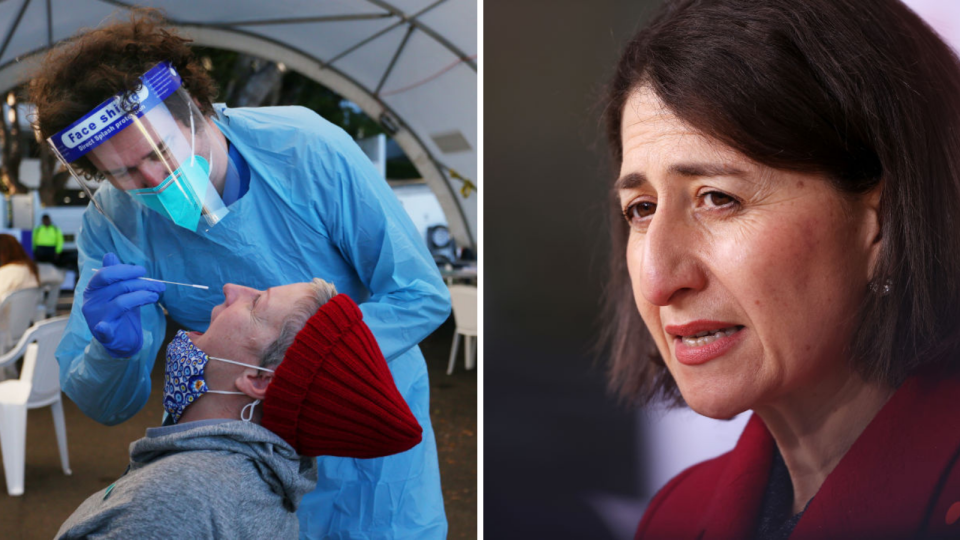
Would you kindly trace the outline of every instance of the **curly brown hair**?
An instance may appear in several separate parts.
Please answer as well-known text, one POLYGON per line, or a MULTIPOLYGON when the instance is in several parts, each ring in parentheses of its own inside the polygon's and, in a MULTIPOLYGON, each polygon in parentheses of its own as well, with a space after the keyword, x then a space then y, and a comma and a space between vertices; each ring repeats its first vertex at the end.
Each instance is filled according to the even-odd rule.
MULTIPOLYGON (((41 139, 46 139, 69 125, 110 97, 122 92, 126 95, 133 94, 140 85, 140 76, 161 61, 170 62, 179 72, 185 89, 196 99, 203 114, 210 116, 214 114, 212 103, 218 91, 214 81, 196 58, 188 44, 192 41, 179 35, 168 27, 161 12, 154 9, 133 9, 129 21, 120 21, 83 33, 48 52, 37 72, 33 74, 28 91, 28 100, 36 105, 34 127, 41 139)), ((74 164, 92 176, 96 172, 95 168, 84 156, 74 164)))

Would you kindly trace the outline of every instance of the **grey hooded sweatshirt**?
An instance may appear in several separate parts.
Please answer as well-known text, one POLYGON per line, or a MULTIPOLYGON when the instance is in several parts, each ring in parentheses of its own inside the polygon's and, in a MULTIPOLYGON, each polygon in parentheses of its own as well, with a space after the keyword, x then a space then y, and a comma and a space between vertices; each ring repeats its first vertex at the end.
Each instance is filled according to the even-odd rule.
POLYGON ((298 520, 295 512, 302 496, 314 489, 319 475, 315 458, 300 457, 286 442, 270 431, 256 424, 227 420, 207 420, 149 429, 145 437, 130 444, 131 462, 126 472, 112 485, 88 498, 61 527, 56 538, 79 538, 168 539, 179 538, 270 539, 298 539, 298 520))

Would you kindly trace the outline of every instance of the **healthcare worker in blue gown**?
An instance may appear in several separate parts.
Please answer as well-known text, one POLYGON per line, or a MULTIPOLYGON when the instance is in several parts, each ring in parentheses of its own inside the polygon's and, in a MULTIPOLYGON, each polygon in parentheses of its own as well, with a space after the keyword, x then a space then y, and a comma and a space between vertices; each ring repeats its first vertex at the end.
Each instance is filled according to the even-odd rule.
POLYGON ((319 458, 320 477, 316 490, 303 500, 298 510, 302 538, 445 538, 447 528, 440 485, 436 443, 429 415, 429 388, 425 361, 417 345, 449 315, 449 294, 424 243, 384 180, 347 133, 302 107, 232 109, 205 101, 197 80, 207 75, 185 50, 185 40, 171 33, 161 35, 156 21, 146 17, 97 29, 46 60, 30 87, 38 110, 38 126, 69 170, 80 178, 103 177, 86 211, 78 240, 80 277, 67 331, 57 351, 63 391, 89 416, 107 425, 120 424, 143 408, 151 388, 150 374, 165 335, 164 307, 172 319, 188 329, 205 331, 212 307, 223 301, 222 285, 233 282, 260 289, 322 277, 357 301, 386 358, 399 389, 424 430, 422 443, 405 453, 380 459, 319 458), (121 70, 141 69, 139 88, 116 86, 92 98, 88 88, 71 93, 71 84, 83 87, 78 71, 112 63, 121 70), (58 99, 91 100, 82 118, 68 118, 52 104, 58 99), (210 287, 206 290, 139 280, 139 276, 210 287), (177 59, 150 57, 158 50, 177 50, 177 59))

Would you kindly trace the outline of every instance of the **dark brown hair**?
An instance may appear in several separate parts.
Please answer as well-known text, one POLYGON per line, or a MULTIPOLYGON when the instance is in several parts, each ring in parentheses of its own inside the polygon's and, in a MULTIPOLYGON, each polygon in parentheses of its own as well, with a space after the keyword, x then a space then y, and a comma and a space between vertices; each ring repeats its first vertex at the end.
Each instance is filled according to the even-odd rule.
POLYGON ((14 236, 7 234, 0 234, 0 267, 10 264, 19 264, 26 265, 39 283, 39 275, 37 267, 34 261, 30 259, 18 240, 14 236))
MULTIPOLYGON (((28 98, 36 107, 35 129, 44 140, 68 126, 112 96, 122 92, 128 95, 135 92, 140 86, 140 76, 161 61, 168 61, 176 68, 183 81, 184 88, 198 101, 202 113, 209 116, 214 114, 212 103, 217 93, 216 84, 196 58, 188 45, 190 41, 164 26, 164 20, 159 11, 150 9, 136 9, 131 11, 130 19, 91 30, 51 50, 29 83, 28 98)), ((85 156, 75 162, 84 172, 93 175, 97 171, 85 156)))
MULTIPOLYGON (((673 114, 700 132, 727 145, 755 161, 774 168, 823 174, 842 193, 863 193, 882 184, 880 216, 882 245, 871 289, 890 283, 890 294, 866 294, 851 348, 851 359, 865 379, 897 386, 916 367, 949 358, 960 346, 960 99, 960 65, 954 53, 917 15, 897 0, 789 0, 669 0, 656 18, 627 44, 608 90, 605 120, 615 171, 622 161, 621 118, 628 95, 645 85, 652 89, 673 114)), ((605 299, 609 323, 602 336, 609 347, 611 388, 630 401, 644 404, 657 396, 679 405, 682 400, 637 311, 624 256, 629 232, 614 193, 611 278, 605 299)))

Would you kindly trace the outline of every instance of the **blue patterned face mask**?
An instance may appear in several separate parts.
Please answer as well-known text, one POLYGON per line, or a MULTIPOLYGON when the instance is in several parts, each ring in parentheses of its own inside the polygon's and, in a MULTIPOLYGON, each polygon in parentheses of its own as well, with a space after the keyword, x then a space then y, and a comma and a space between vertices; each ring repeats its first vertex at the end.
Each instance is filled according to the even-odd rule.
MULTIPOLYGON (((273 370, 225 359, 210 356, 194 345, 185 331, 180 330, 167 347, 163 404, 165 410, 172 416, 174 423, 178 422, 186 408, 205 393, 236 395, 246 395, 242 392, 210 390, 204 378, 204 370, 209 359, 215 360, 273 373, 273 370)), ((254 408, 261 400, 256 400, 243 408, 241 412, 241 420, 248 423, 253 416, 254 408)))

